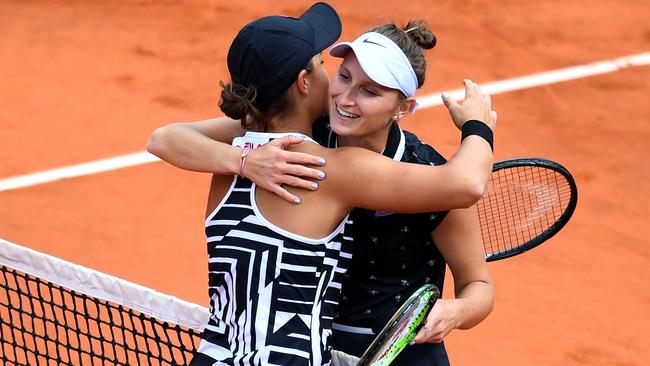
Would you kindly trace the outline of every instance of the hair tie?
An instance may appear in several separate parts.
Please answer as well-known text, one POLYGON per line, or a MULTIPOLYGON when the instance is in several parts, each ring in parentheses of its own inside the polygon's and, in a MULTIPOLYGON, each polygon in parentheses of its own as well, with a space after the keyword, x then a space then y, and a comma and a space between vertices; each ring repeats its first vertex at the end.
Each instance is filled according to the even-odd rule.
POLYGON ((405 30, 406 35, 407 34, 412 31, 419 28, 419 26, 414 26, 416 27, 413 27, 407 30, 405 30))
POLYGON ((239 87, 235 88, 235 92, 239 97, 244 98, 250 101, 252 101, 256 98, 257 94, 257 89, 253 86, 237 86, 239 87))

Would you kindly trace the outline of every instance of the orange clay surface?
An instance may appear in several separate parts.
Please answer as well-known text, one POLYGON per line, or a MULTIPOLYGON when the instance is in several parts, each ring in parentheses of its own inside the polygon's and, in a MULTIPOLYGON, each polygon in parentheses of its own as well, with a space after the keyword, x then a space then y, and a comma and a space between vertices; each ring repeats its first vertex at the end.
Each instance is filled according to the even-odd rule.
MULTIPOLYGON (((454 331, 446 340, 453 365, 647 365, 650 359, 650 196, 650 66, 496 95, 492 98, 499 115, 495 158, 538 156, 559 161, 573 172, 580 190, 579 204, 571 222, 551 241, 520 257, 488 264, 497 288, 496 307, 488 319, 470 331, 454 331)), ((298 1, 136 0, 71 1, 61 0, 2 0, 0 8, 0 179, 144 150, 149 135, 156 127, 174 121, 188 121, 221 115, 217 107, 219 80, 227 80, 225 53, 238 28, 253 18, 270 14, 298 14, 310 4, 298 1)), ((0 237, 203 305, 207 304, 206 252, 201 224, 210 175, 182 171, 160 162, 0 193, 0 237)), ((482 83, 650 51, 649 1, 640 0, 434 1, 333 1, 344 21, 343 39, 351 39, 373 24, 419 17, 428 20, 440 43, 429 55, 428 79, 420 95, 459 87, 466 76, 482 83)), ((443 106, 420 110, 402 124, 447 155, 453 153, 459 134, 452 126, 443 106)), ((333 73, 337 60, 326 56, 327 69, 333 73)))

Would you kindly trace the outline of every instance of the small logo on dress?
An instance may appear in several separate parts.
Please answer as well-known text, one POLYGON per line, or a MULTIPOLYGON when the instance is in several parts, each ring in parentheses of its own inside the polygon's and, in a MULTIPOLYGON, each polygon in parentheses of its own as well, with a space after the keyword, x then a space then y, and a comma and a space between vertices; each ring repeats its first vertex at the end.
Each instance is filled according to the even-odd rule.
POLYGON ((391 215, 394 213, 390 212, 381 210, 375 212, 375 216, 380 217, 389 216, 387 215, 391 215))

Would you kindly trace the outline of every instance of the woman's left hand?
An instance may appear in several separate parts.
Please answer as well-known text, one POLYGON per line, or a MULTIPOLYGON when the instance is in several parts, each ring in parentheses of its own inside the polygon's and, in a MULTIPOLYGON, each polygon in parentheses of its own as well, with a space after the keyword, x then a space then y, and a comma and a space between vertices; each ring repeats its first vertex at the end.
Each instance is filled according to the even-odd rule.
POLYGON ((459 312, 460 310, 458 300, 448 300, 438 299, 427 317, 425 325, 419 330, 414 341, 416 343, 440 343, 453 330, 457 327, 459 320, 459 312))

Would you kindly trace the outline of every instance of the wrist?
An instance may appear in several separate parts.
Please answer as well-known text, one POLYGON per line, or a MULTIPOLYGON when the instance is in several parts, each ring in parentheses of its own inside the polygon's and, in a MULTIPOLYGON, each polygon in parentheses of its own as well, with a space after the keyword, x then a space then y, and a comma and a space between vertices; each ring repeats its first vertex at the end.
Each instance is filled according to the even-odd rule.
POLYGON ((492 151, 494 150, 493 145, 493 131, 484 122, 477 120, 469 120, 464 123, 461 130, 462 134, 461 141, 467 137, 472 135, 476 135, 484 139, 489 144, 492 151))
POLYGON ((467 308, 468 304, 464 299, 457 298, 452 300, 453 313, 452 320, 453 329, 463 329, 464 320, 466 316, 467 308))
POLYGON ((243 149, 240 155, 239 167, 238 172, 239 177, 244 178, 245 178, 244 172, 246 160, 251 150, 250 146, 246 145, 243 149))
POLYGON ((225 175, 238 175, 241 161, 241 155, 243 151, 243 148, 235 146, 229 146, 228 149, 217 154, 217 159, 218 159, 215 163, 215 165, 219 166, 221 170, 215 171, 213 173, 225 175))

